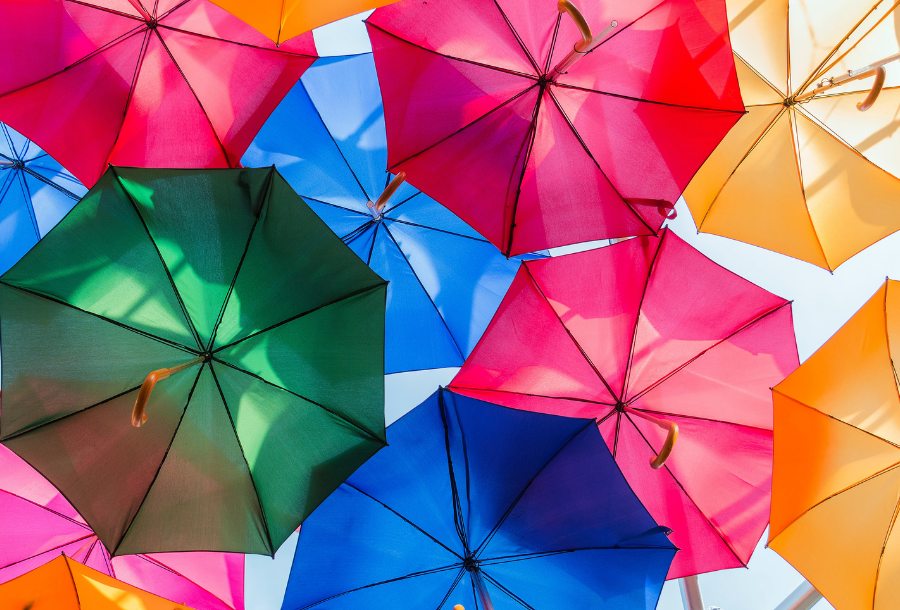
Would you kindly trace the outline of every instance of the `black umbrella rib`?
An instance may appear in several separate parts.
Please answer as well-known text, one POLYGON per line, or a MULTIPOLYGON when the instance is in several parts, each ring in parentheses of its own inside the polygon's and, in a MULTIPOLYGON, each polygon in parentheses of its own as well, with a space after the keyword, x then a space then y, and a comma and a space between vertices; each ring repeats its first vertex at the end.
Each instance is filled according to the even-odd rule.
MULTIPOLYGON (((424 194, 420 191, 417 192, 396 204, 392 206, 385 208, 383 212, 383 216, 394 210, 418 196, 424 194)), ((390 178, 391 174, 392 173, 388 172, 386 177, 390 178)), ((384 187, 387 188, 387 185, 384 187)))
POLYGON ((525 485, 521 491, 501 517, 497 524, 493 527, 485 539, 473 553, 476 557, 483 553, 493 537, 499 530, 515 508, 519 502, 536 479, 546 468, 571 442, 591 426, 594 426, 594 420, 588 420, 585 425, 573 434, 538 470, 525 485))
POLYGON ((588 93, 592 93, 634 102, 644 103, 674 108, 678 109, 691 110, 713 113, 720 113, 738 115, 742 116, 748 113, 746 110, 738 110, 723 108, 712 108, 700 106, 693 106, 647 99, 604 91, 563 83, 555 83, 560 89, 570 89, 588 93))
POLYGON ((482 574, 485 579, 489 581, 502 592, 528 610, 535 610, 535 609, 504 586, 500 584, 497 580, 482 570, 482 574))
POLYGON ((772 433, 772 429, 770 429, 724 420, 720 420, 672 412, 666 412, 640 407, 636 407, 629 405, 629 409, 639 412, 666 417, 672 417, 702 422, 714 423, 738 427, 768 433, 772 433))
POLYGON ((78 202, 81 198, 79 197, 64 187, 61 186, 25 165, 22 170, 37 180, 55 189, 61 193, 78 202))
MULTIPOLYGON (((393 514, 453 555, 460 559, 460 563, 464 558, 439 540, 406 517, 380 500, 349 482, 344 482, 345 485, 378 504, 393 514)), ((457 566, 462 564, 453 564, 457 566)))
MULTIPOLYGON (((51 548, 36 554, 28 556, 16 561, 0 566, 0 569, 5 569, 22 563, 46 554, 48 553, 52 553, 70 544, 88 539, 96 535, 92 532, 80 537, 63 542, 51 548)), ((37 505, 44 509, 41 505, 37 505)), ((20 498, 20 496, 15 496, 20 498)))
POLYGON ((368 267, 371 263, 371 261, 374 250, 375 244, 378 236, 378 232, 381 227, 382 229, 382 223, 377 223, 375 226, 375 230, 372 237, 372 241, 370 245, 369 250, 365 262, 368 267))
POLYGON ((451 382, 450 387, 451 390, 468 390, 482 392, 490 392, 525 396, 539 398, 544 398, 554 400, 562 400, 594 404, 609 407, 614 407, 615 403, 607 403, 591 400, 573 397, 559 396, 552 396, 507 390, 482 388, 458 385, 451 382))
POLYGON ((218 379, 211 362, 210 363, 210 371, 212 375, 221 399, 235 438, 238 444, 243 459, 247 468, 248 473, 257 501, 265 532, 267 546, 273 558, 275 550, 268 524, 266 515, 259 492, 243 447, 225 397, 218 379))
POLYGON ((527 134, 523 143, 524 150, 520 149, 519 155, 524 154, 522 161, 522 169, 516 187, 516 192, 511 212, 510 221, 510 225, 507 237, 507 243, 504 255, 509 258, 512 250, 516 220, 517 209, 521 194, 521 189, 536 138, 537 124, 546 86, 542 83, 539 87, 537 100, 527 134))
POLYGON ((350 212, 367 218, 371 218, 371 214, 366 212, 362 212, 343 206, 332 203, 307 195, 300 195, 301 199, 313 201, 320 204, 335 208, 345 212, 350 212))
POLYGON ((212 350, 217 334, 218 329, 220 325, 234 289, 237 280, 253 239, 259 220, 267 209, 270 200, 275 171, 273 166, 270 170, 266 181, 265 190, 261 198, 261 204, 250 229, 244 249, 240 258, 233 277, 224 298, 206 349, 207 351, 212 350))
MULTIPOLYGON (((234 40, 230 40, 179 28, 174 26, 165 24, 160 22, 157 26, 156 30, 163 29, 204 39, 253 49, 273 53, 284 56, 289 56, 307 58, 311 60, 319 59, 317 57, 303 53, 286 50, 279 48, 269 48, 234 40)), ((174 8, 158 19, 160 21, 188 2, 185 2, 174 8)))
POLYGON ((202 343, 181 296, 177 288, 172 275, 140 211, 139 207, 129 191, 124 185, 118 172, 115 166, 111 165, 108 167, 113 174, 119 187, 125 194, 127 198, 145 230, 147 236, 158 256, 158 258, 167 277, 185 318, 196 342, 198 349, 202 350, 202 343))
POLYGON ((138 15, 133 15, 110 8, 93 4, 79 0, 64 0, 64 1, 103 12, 143 23, 144 19, 138 15))
MULTIPOLYGON (((14 144, 8 131, 8 127, 4 123, 0 123, 0 130, 3 134, 11 153, 16 158, 18 154, 15 148, 14 144)), ((5 155, 1 153, 0 154, 4 158, 10 160, 14 160, 14 158, 5 155)))
POLYGON ((115 556, 118 549, 127 536, 134 522, 156 481, 167 458, 190 404, 194 390, 207 363, 202 363, 193 384, 188 394, 185 405, 178 422, 174 429, 172 437, 169 442, 165 452, 158 466, 153 478, 147 488, 144 495, 133 514, 129 520, 128 524, 116 544, 115 548, 111 550, 110 555, 115 556))
POLYGON ((588 551, 645 551, 649 550, 654 551, 658 550, 675 551, 675 546, 646 546, 632 547, 614 546, 583 547, 550 551, 529 553, 520 555, 513 555, 479 560, 480 565, 485 566, 497 565, 547 557, 565 554, 588 551))
MULTIPOLYGON (((5 489, 0 489, 0 494, 4 494, 28 503, 82 528, 92 533, 76 540, 80 540, 90 536, 93 532, 90 527, 57 511, 52 509, 47 506, 43 505, 5 489)), ((8 564, 0 567, 1 570, 13 564, 8 564)), ((70 543, 62 543, 64 545, 70 543)))
POLYGON ((29 189, 23 172, 18 172, 18 176, 29 215, 34 231, 36 241, 41 240, 40 230, 37 221, 33 205, 32 197, 30 189, 29 189))
POLYGON ((420 224, 396 218, 384 217, 392 222, 429 230, 478 242, 485 244, 489 244, 490 242, 482 237, 475 237, 458 233, 444 229, 441 229, 420 224))
POLYGON ((215 362, 247 375, 264 383, 301 399, 325 411, 334 417, 342 421, 355 428, 364 435, 386 447, 386 442, 360 424, 332 410, 320 403, 302 395, 267 380, 259 375, 233 365, 217 358, 213 357, 211 362, 215 362))
POLYGON ((451 586, 443 598, 437 606, 435 610, 441 610, 449 599, 457 587, 464 577, 466 572, 465 568, 461 568, 458 573, 451 586))
POLYGON ((196 350, 176 342, 166 339, 157 336, 95 313, 82 309, 64 301, 58 299, 31 289, 8 283, 8 282, 0 278, 0 284, 10 288, 24 292, 36 297, 50 301, 100 319, 124 329, 166 345, 192 354, 196 354, 196 350))
MULTIPOLYGON (((448 462, 449 478, 451 486, 454 518, 454 523, 458 537, 462 543, 467 555, 471 553, 468 541, 465 525, 465 520, 462 512, 452 459, 450 445, 446 408, 443 395, 445 390, 442 387, 438 392, 439 407, 444 430, 445 447, 448 462)), ((462 436, 462 429, 460 433, 462 436)))
MULTIPOLYGON (((134 69, 128 93, 123 111, 123 116, 122 125, 124 121, 131 104, 142 65, 148 48, 152 31, 148 29, 145 34, 134 69)), ((118 139, 119 133, 117 133, 116 138, 110 151, 114 150, 118 139)), ((119 131, 121 133, 121 126, 119 131)))
POLYGON ((547 57, 543 71, 544 74, 549 74, 550 70, 550 66, 553 56, 563 15, 563 12, 558 12, 556 20, 547 57))
POLYGON ((453 335, 446 321, 431 296, 428 292, 409 260, 396 240, 388 228, 384 226, 385 231, 397 249, 403 259, 406 263, 422 290, 426 295, 428 299, 442 323, 462 360, 464 361, 466 356, 453 335))
POLYGON ((513 26, 510 19, 502 8, 497 0, 494 0, 495 7, 497 8, 510 30, 535 72, 536 75, 541 72, 535 60, 518 33, 513 26))

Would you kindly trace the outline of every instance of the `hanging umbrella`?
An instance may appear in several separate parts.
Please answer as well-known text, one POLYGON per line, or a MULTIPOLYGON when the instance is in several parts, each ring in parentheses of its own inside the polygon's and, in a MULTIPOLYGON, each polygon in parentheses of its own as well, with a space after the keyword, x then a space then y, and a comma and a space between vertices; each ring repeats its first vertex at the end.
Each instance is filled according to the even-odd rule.
POLYGON ((112 555, 193 550, 271 554, 330 492, 384 444, 383 383, 384 281, 364 265, 303 203, 274 169, 220 170, 155 170, 113 167, 49 235, 0 278, 0 320, 3 394, 0 440, 50 480, 80 513, 112 555))
POLYGON ((327 2, 317 2, 308 0, 213 0, 215 4, 230 12, 255 28, 276 43, 281 43, 298 35, 340 19, 387 4, 394 0, 331 0, 327 2))
POLYGON ((469 609, 594 608, 655 609, 668 566, 676 550, 632 492, 590 420, 557 417, 511 410, 440 390, 388 429, 389 446, 356 472, 322 506, 302 527, 282 610, 388 607, 400 610, 428 608, 448 610, 458 603, 469 609))
POLYGON ((402 182, 403 177, 386 174, 387 156, 380 91, 371 53, 357 56, 322 59, 308 71, 270 118, 241 161, 248 166, 277 165, 292 186, 332 229, 378 274, 389 281, 386 317, 386 373, 461 366, 487 325, 514 276, 520 261, 506 259, 496 249, 457 217, 424 194, 402 182))
POLYGON ((666 229, 659 238, 634 239, 591 251, 524 263, 487 331, 449 387, 455 391, 515 408, 595 419, 621 470, 655 520, 674 529, 673 542, 680 550, 667 577, 672 578, 746 565, 768 521, 772 454, 772 403, 769 389, 798 365, 789 303, 718 266, 666 229))
POLYGON ((9 582, 0 584, 0 610, 190 610, 188 606, 178 604, 173 606, 173 602, 115 579, 72 560, 61 554, 56 559, 9 582))
POLYGON ((212 610, 243 610, 244 556, 239 554, 195 553, 180 553, 145 555, 128 555, 113 558, 80 516, 49 482, 6 448, 0 445, 0 512, 3 516, 3 525, 0 529, 0 583, 6 582, 54 559, 61 553, 96 570, 146 591, 196 607, 212 610))
POLYGON ((0 122, 0 224, 3 228, 0 243, 0 273, 5 272, 58 222, 75 204, 86 191, 85 187, 51 157, 16 131, 0 122))
POLYGON ((0 119, 40 145, 83 183, 91 187, 110 164, 150 167, 234 167, 271 111, 316 57, 311 34, 279 47, 241 21, 206 0, 143 0, 35 0, 27 3, 0 1, 0 43, 5 63, 0 75, 0 119))
POLYGON ((894 352, 900 344, 900 288, 897 281, 889 281, 831 338, 798 369, 774 389, 775 419, 775 456, 769 545, 803 574, 837 610, 894 608, 900 599, 900 553, 896 531, 900 486, 900 407, 894 352))
POLYGON ((406 173, 410 182, 449 208, 508 256, 589 240, 656 233, 695 172, 744 111, 728 42, 725 3, 721 0, 640 0, 636 2, 578 1, 584 17, 571 2, 485 0, 462 3, 451 0, 408 0, 377 10, 367 21, 384 98, 390 171, 406 173))
POLYGON ((900 66, 887 65, 899 58, 896 3, 883 0, 858 2, 817 0, 802 2, 726 0, 739 82, 748 111, 697 174, 684 194, 699 231, 725 236, 775 251, 832 270, 866 247, 900 229, 900 179, 900 138, 896 137, 900 91, 900 66), (880 99, 872 104, 884 85, 880 99))

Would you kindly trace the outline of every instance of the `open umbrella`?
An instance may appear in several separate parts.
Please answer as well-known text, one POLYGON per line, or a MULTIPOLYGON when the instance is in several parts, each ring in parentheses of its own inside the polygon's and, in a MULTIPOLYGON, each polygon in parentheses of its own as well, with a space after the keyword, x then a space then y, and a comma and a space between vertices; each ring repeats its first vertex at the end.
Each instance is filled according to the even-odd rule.
POLYGON ((390 3, 395 0, 330 0, 326 2, 310 0, 213 0, 214 3, 230 12, 251 25, 276 43, 281 43, 298 35, 334 21, 390 3))
POLYGON ((0 278, 0 320, 3 394, 0 440, 48 478, 80 513, 112 555, 190 550, 272 553, 331 491, 384 444, 383 379, 384 281, 361 262, 300 199, 274 169, 216 170, 155 170, 113 167, 49 235, 0 278))
POLYGON ((9 581, 58 557, 61 553, 92 568, 146 591, 196 607, 211 610, 244 610, 244 556, 239 554, 199 553, 179 553, 144 555, 127 555, 113 558, 80 516, 49 482, 6 448, 0 445, 0 512, 3 516, 0 532, 0 583, 9 581))
POLYGON ((37 143, 87 186, 92 186, 110 164, 150 167, 234 167, 270 112, 316 57, 311 34, 279 47, 240 20, 206 0, 143 0, 35 0, 28 2, 0 1, 0 48, 5 63, 0 73, 0 119, 37 143))
POLYGON ((900 104, 900 66, 886 64, 899 59, 896 2, 877 0, 855 2, 847 0, 769 1, 726 0, 739 82, 748 111, 696 175, 684 195, 699 230, 743 241, 833 270, 855 254, 900 228, 900 178, 900 139, 897 135, 897 109, 900 104), (880 98, 872 104, 884 85, 880 98))
POLYGON ((3 228, 0 243, 0 273, 5 272, 16 262, 70 210, 87 189, 50 156, 10 127, 0 123, 0 224, 3 228))
POLYGON ((510 410, 440 390, 388 429, 389 446, 362 467, 324 503, 302 527, 282 609, 354 609, 378 606, 404 610, 427 608, 449 610, 458 603, 472 610, 554 608, 604 608, 655 609, 668 566, 677 550, 632 493, 592 421, 510 410))
POLYGON ((309 70, 271 116, 241 161, 248 166, 277 165, 290 184, 333 230, 379 275, 389 281, 386 316, 386 373, 413 370, 460 366, 483 332, 517 271, 519 260, 507 260, 495 248, 453 214, 422 193, 402 182, 402 178, 386 173, 387 155, 380 90, 371 53, 357 56, 322 59, 309 70))
POLYGON ((775 453, 769 546, 790 562, 838 610, 884 610, 897 607, 900 596, 900 543, 896 530, 900 487, 900 400, 894 354, 900 344, 900 283, 889 280, 839 331, 783 382, 774 387, 775 423, 775 453))
POLYGON ((772 455, 772 408, 770 388, 798 366, 790 304, 713 263, 667 229, 660 238, 638 238, 586 252, 524 263, 481 341, 450 385, 454 391, 516 408, 579 417, 593 417, 627 479, 654 519, 674 529, 673 543, 680 548, 668 576, 674 578, 746 564, 768 521, 772 455))
POLYGON ((407 0, 377 10, 367 21, 384 98, 390 171, 405 171, 411 183, 453 211, 508 256, 595 239, 655 234, 697 169, 744 112, 729 45, 724 0, 641 0, 629 2, 578 1, 584 17, 570 1, 452 0, 407 0))
POLYGON ((56 559, 13 580, 0 585, 0 610, 190 610, 188 606, 173 602, 115 579, 72 560, 61 554, 56 559))

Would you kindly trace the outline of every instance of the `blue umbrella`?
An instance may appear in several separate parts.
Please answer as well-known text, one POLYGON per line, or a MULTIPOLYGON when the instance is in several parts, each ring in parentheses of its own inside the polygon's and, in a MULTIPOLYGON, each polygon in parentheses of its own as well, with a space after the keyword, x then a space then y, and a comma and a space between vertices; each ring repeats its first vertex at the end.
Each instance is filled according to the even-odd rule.
POLYGON ((368 607, 396 610, 449 609, 459 603, 469 610, 535 610, 597 608, 608 610, 654 609, 676 549, 635 496, 616 465, 593 420, 567 418, 507 409, 441 389, 387 430, 388 445, 353 474, 302 526, 282 610, 357 610, 368 607))
POLYGON ((518 269, 519 260, 507 258, 459 218, 432 199, 387 172, 387 144, 381 96, 372 54, 319 59, 275 110, 241 160, 246 167, 276 165, 288 182, 344 241, 382 277, 390 282, 387 295, 385 373, 455 366, 460 366, 480 338, 518 269), (399 187, 383 208, 372 207, 392 182, 399 187))
POLYGON ((0 273, 7 271, 75 205, 88 190, 56 161, 32 142, 5 124, 0 123, 0 273))

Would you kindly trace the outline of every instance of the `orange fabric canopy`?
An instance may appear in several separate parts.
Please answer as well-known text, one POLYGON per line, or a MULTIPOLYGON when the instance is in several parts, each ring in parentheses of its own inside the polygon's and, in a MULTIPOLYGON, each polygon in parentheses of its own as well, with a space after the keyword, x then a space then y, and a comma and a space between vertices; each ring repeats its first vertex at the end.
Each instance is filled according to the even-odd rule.
POLYGON ((774 466, 769 545, 801 572, 837 610, 886 610, 900 607, 900 532, 895 533, 900 495, 900 394, 894 362, 900 358, 900 282, 888 281, 837 333, 791 375, 774 388, 774 466))
POLYGON ((56 559, 0 586, 0 610, 189 610, 187 607, 146 592, 108 576, 61 555, 56 559))

